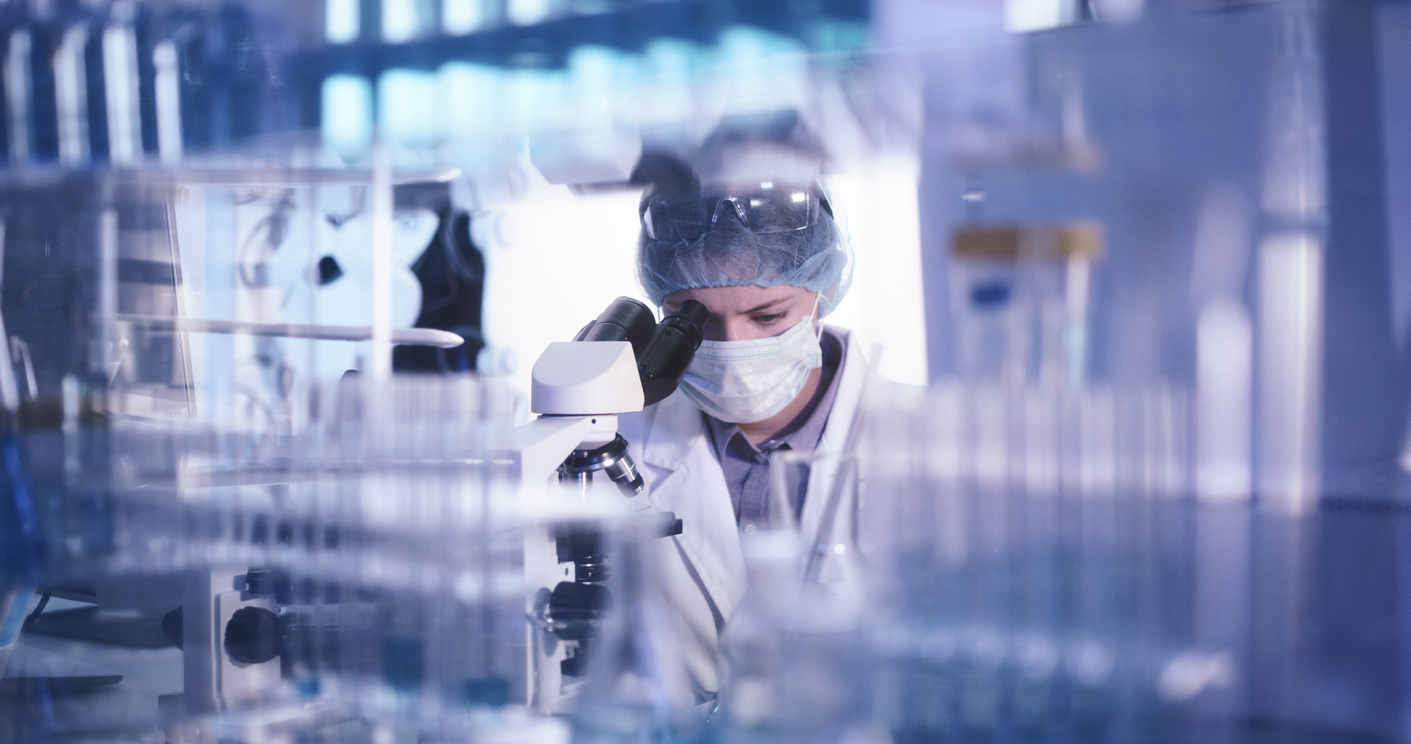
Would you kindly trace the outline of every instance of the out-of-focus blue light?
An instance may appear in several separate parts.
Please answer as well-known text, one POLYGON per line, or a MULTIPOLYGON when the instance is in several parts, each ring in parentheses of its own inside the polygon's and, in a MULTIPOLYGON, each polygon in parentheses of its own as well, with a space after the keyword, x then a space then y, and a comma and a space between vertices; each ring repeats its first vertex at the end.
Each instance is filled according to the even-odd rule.
POLYGON ((382 0, 382 35, 384 40, 391 43, 400 43, 412 40, 422 35, 434 26, 432 3, 428 0, 382 0))
POLYGON ((567 74, 559 70, 521 69, 508 73, 508 112, 515 127, 534 128, 555 123, 551 121, 560 110, 567 91, 567 74))
POLYGON ((356 40, 360 33, 360 0, 327 0, 325 7, 325 34, 327 41, 334 44, 347 43, 356 40))
POLYGON ((442 7, 442 26, 445 33, 456 35, 469 33, 480 29, 486 20, 482 0, 443 0, 442 7))
POLYGON ((568 74, 570 86, 579 101, 580 115, 588 118, 588 123, 594 123, 610 117, 615 113, 623 113, 621 109, 637 84, 637 66, 632 56, 601 46, 586 45, 576 48, 568 57, 568 74))
POLYGON ((1005 25, 1010 32, 1020 32, 1035 31, 1054 27, 1072 22, 1074 0, 1005 0, 1005 25))
POLYGON ((409 146, 426 146, 434 143, 438 139, 437 76, 432 73, 402 69, 394 69, 383 73, 378 82, 378 121, 382 134, 390 140, 409 146))
POLYGON ((553 0, 508 0, 506 4, 506 15, 511 22, 517 25, 530 25, 544 21, 549 17, 553 9, 553 0))
POLYGON ((494 124, 499 111, 504 73, 498 69, 490 66, 465 63, 450 63, 439 68, 437 85, 439 89, 437 97, 440 102, 440 121, 447 139, 454 140, 469 137, 487 130, 494 124))
POLYGON ((350 75, 334 75, 325 79, 322 87, 321 106, 322 135, 325 143, 347 162, 355 162, 364 158, 372 139, 373 130, 372 113, 372 92, 370 83, 366 78, 350 75))
POLYGON ((718 55, 720 71, 728 86, 727 112, 734 113, 804 107, 809 91, 806 49, 794 39, 750 26, 738 25, 726 29, 720 36, 718 55))

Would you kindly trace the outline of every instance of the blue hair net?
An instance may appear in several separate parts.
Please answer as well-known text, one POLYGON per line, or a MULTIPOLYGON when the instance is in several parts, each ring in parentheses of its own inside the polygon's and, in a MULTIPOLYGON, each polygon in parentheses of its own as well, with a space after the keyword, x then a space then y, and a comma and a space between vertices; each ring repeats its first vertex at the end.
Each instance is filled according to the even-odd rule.
POLYGON ((819 180, 823 151, 794 115, 788 114, 764 120, 722 125, 689 160, 665 151, 645 150, 631 178, 634 183, 648 184, 640 210, 650 221, 649 211, 678 225, 698 226, 692 229, 650 231, 645 223, 639 237, 638 266, 639 279, 650 300, 659 305, 666 295, 679 290, 705 287, 790 285, 821 293, 820 315, 833 310, 847 292, 852 272, 852 254, 819 180), (786 200, 751 212, 750 227, 730 214, 710 224, 722 197, 757 190, 762 184, 809 197, 799 208, 811 208, 805 228, 786 200))

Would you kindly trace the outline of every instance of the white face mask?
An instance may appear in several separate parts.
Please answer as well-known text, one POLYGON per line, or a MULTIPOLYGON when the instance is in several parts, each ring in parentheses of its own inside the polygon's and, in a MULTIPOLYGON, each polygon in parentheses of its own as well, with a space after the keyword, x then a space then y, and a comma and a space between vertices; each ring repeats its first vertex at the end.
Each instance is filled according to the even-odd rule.
POLYGON ((703 341, 680 385, 685 394, 704 412, 722 421, 733 423, 754 423, 767 419, 783 410, 804 388, 810 371, 822 365, 822 354, 818 335, 814 333, 811 312, 795 326, 781 335, 767 338, 736 341, 703 341))

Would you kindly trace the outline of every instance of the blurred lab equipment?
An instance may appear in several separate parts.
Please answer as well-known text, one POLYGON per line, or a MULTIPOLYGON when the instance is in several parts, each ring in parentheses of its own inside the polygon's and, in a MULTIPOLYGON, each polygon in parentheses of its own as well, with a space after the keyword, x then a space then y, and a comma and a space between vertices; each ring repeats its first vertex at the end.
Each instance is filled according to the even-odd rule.
POLYGON ((466 340, 461 346, 443 351, 437 351, 421 347, 403 346, 394 350, 393 369, 400 371, 447 372, 468 372, 476 369, 477 356, 484 347, 481 325, 485 271, 483 254, 471 238, 471 215, 452 206, 448 201, 437 204, 439 224, 431 243, 411 267, 421 284, 423 301, 415 326, 452 331, 466 340))
MULTIPOLYGON (((1095 0, 524 2, 50 2, 0 3, 3 258, 0 357, 0 740, 338 740, 1083 741, 1404 740, 1411 656, 1404 456, 1407 414, 1404 243, 1405 4, 1386 2, 1095 0), (670 395, 675 372, 651 357, 654 336, 684 369, 690 324, 621 301, 527 376, 528 407, 499 374, 572 333, 604 297, 637 292, 626 272, 638 225, 629 169, 646 143, 692 146, 719 118, 798 110, 837 152, 838 224, 853 240, 847 269, 881 306, 925 306, 924 348, 932 389, 870 393, 856 451, 807 467, 848 473, 841 539, 822 541, 786 521, 742 536, 740 607, 715 606, 728 664, 715 701, 685 695, 681 628, 663 620, 662 572, 686 540, 633 489, 645 435, 628 444, 608 419, 670 395), (904 237, 908 258, 879 269, 868 246, 904 237), (843 574, 805 582, 820 547, 843 574), (880 174, 909 173, 905 189, 867 189, 880 174)), ((779 460, 780 497, 796 492, 798 471, 779 460)), ((810 218, 824 214, 821 194, 800 191, 810 218)))
POLYGON ((1242 648, 1204 645, 1195 632, 1200 608, 1193 593, 1199 571, 1192 530, 1197 505, 1186 497, 1188 465, 1185 397, 1179 389, 1115 390, 957 382, 898 399, 877 401, 866 441, 876 462, 865 488, 888 494, 861 538, 871 547, 872 586, 889 606, 872 634, 879 714, 901 741, 921 741, 950 736, 1053 741, 1067 736, 1096 741, 1200 738, 1200 721, 1205 701, 1229 693, 1236 679, 1246 680, 1242 648))
POLYGON ((567 717, 572 722, 574 741, 671 740, 699 740, 705 732, 692 685, 686 655, 672 620, 671 599, 663 578, 662 550, 676 550, 670 534, 681 531, 673 527, 663 530, 663 519, 621 519, 613 530, 603 533, 612 544, 613 582, 612 609, 600 622, 591 658, 587 660, 583 683, 567 717))
MULTIPOLYGON (((855 463, 827 463, 840 458, 834 453, 798 453, 785 450, 771 454, 770 518, 742 535, 741 542, 750 577, 749 591, 720 641, 727 671, 713 720, 720 740, 832 741, 889 736, 875 725, 872 710, 867 630, 866 591, 855 570, 856 543, 834 543, 829 517, 824 519, 817 537, 801 534, 794 506, 806 491, 813 472, 855 472, 855 463), (823 554, 850 567, 826 583, 820 581, 816 560, 823 554)), ((830 507, 856 503, 853 498, 830 498, 830 507)), ((834 489, 847 486, 856 481, 841 474, 834 489)))
MULTIPOLYGON (((552 343, 534 365, 531 410, 540 416, 512 433, 510 447, 526 498, 532 498, 554 476, 585 502, 591 500, 594 472, 602 472, 629 500, 641 493, 644 484, 629 453, 627 441, 617 431, 617 416, 656 403, 673 393, 699 345, 707 311, 701 303, 690 301, 658 323, 650 309, 636 300, 620 297, 579 333, 575 341, 552 343)), ((561 711, 573 691, 573 681, 587 672, 590 647, 598 620, 611 602, 605 584, 609 577, 606 536, 592 525, 567 526, 531 532, 526 545, 528 583, 539 587, 528 610, 540 627, 530 629, 535 653, 533 705, 544 711, 561 711)), ((661 513, 662 535, 679 533, 682 527, 673 513, 661 513)))
POLYGON ((1091 223, 1072 223, 1049 226, 1016 227, 1012 226, 970 227, 959 229, 953 238, 954 284, 950 294, 959 305, 954 311, 961 336, 957 339, 960 374, 967 379, 1041 380, 1048 384, 1081 385, 1087 366, 1091 266, 1102 254, 1101 226, 1091 223))
POLYGON ((497 706, 523 698, 523 531, 497 499, 506 498, 487 458, 495 427, 506 432, 512 410, 504 395, 474 380, 412 377, 386 386, 353 379, 311 393, 307 426, 279 443, 221 427, 181 426, 165 429, 148 422, 114 431, 115 459, 135 471, 147 491, 128 496, 123 479, 115 481, 113 567, 120 571, 178 570, 186 575, 176 632, 184 661, 184 691, 165 702, 169 727, 213 727, 216 735, 246 738, 297 727, 321 727, 357 718, 359 708, 390 726, 435 729, 460 705, 497 706), (164 468, 179 500, 151 492, 164 468), (168 452, 177 459, 155 458, 143 452, 168 452))

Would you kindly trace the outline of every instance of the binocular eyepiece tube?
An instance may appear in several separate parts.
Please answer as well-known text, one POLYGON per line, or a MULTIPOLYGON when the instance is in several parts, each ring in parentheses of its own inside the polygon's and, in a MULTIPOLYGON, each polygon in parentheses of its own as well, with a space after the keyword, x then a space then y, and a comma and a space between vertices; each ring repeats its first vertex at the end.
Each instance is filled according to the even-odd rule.
POLYGON ((629 341, 632 345, 642 387, 645 406, 660 402, 676 390, 703 338, 703 329, 709 312, 702 303, 692 300, 684 301, 680 308, 657 323, 653 311, 640 301, 620 296, 577 336, 576 341, 629 341))

